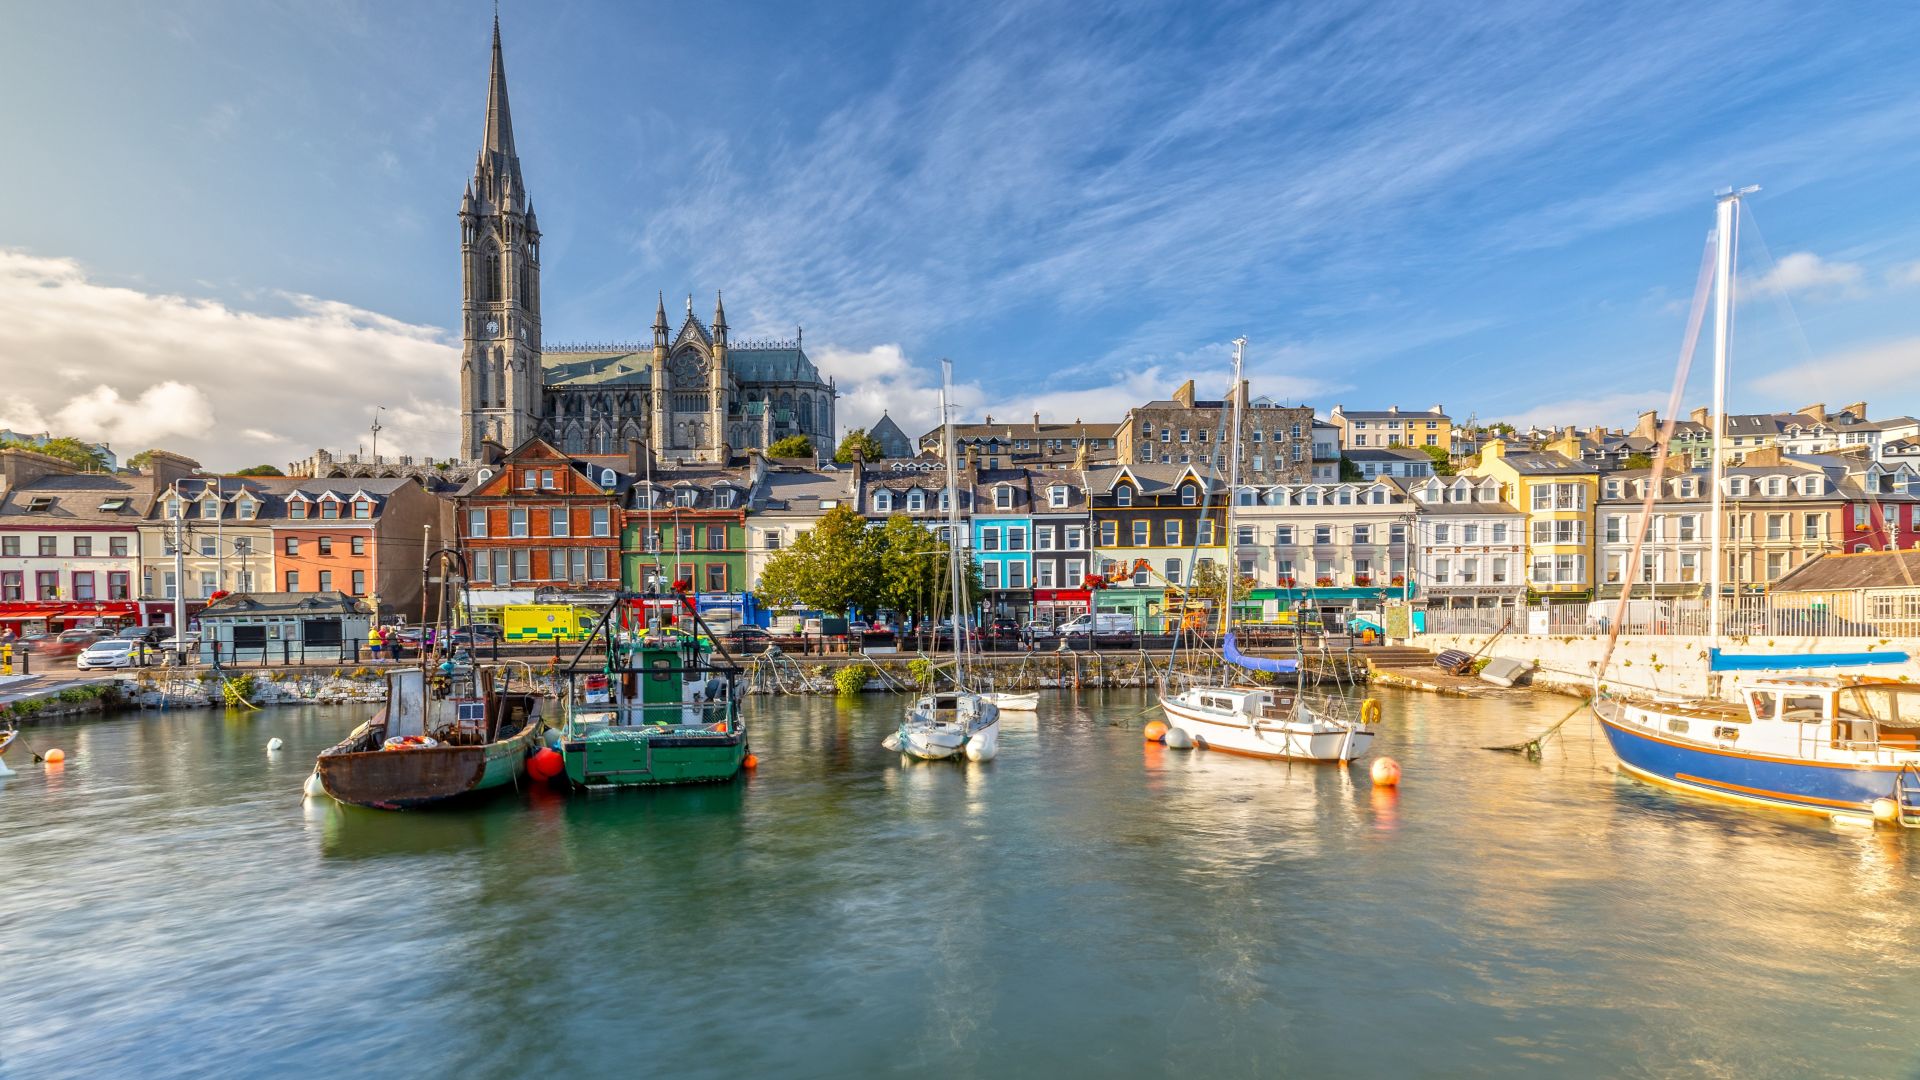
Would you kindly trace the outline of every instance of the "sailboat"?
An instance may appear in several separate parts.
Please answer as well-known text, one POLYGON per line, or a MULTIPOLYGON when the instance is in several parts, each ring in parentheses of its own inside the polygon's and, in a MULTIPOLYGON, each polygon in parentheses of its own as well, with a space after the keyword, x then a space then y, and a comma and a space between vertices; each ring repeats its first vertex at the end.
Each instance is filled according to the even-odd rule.
POLYGON ((1592 707, 1622 768, 1632 775, 1661 784, 1740 803, 1822 814, 1845 819, 1880 818, 1920 827, 1920 686, 1859 676, 1798 674, 1808 670, 1906 662, 1905 651, 1810 654, 1728 653, 1721 650, 1721 601, 1725 392, 1731 345, 1735 253, 1742 198, 1750 188, 1718 196, 1715 237, 1715 351, 1708 649, 1710 679, 1732 672, 1755 672, 1734 703, 1716 697, 1692 700, 1622 697, 1597 684, 1592 707))
POLYGON ((949 587, 954 609, 953 657, 951 671, 954 689, 927 693, 916 699, 897 730, 884 740, 883 746, 923 761, 963 757, 973 761, 988 761, 997 754, 1000 708, 992 699, 969 688, 966 658, 968 649, 964 613, 966 572, 960 540, 959 500, 956 485, 957 463, 951 417, 948 405, 951 387, 951 361, 943 360, 942 414, 948 524, 949 587))
MULTIPOLYGON (((1256 757, 1345 763, 1364 755, 1372 743, 1371 707, 1363 707, 1359 720, 1341 715, 1341 705, 1332 697, 1310 702, 1298 689, 1281 689, 1234 681, 1233 668, 1277 674, 1297 673, 1298 660, 1253 658, 1239 651, 1231 626, 1234 592, 1238 572, 1237 556, 1230 556, 1220 620, 1223 661, 1220 685, 1189 687, 1171 695, 1162 691, 1161 702, 1168 727, 1185 733, 1196 747, 1256 757)), ((1231 544, 1237 535, 1234 520, 1240 453, 1243 337, 1235 340, 1233 380, 1230 392, 1232 436, 1226 506, 1225 535, 1231 544)))

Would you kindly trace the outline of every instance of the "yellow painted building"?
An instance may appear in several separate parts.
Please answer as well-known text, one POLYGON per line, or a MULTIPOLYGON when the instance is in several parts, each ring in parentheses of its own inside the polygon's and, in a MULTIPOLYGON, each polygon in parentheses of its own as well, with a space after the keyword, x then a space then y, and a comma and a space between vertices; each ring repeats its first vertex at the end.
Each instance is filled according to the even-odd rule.
POLYGON ((1527 584, 1531 593, 1545 598, 1590 596, 1595 584, 1595 541, 1594 514, 1598 499, 1598 470, 1592 466, 1558 453, 1543 451, 1509 452, 1504 440, 1493 440, 1483 447, 1478 462, 1463 471, 1468 475, 1494 478, 1501 484, 1503 500, 1526 513, 1527 584))
POLYGON ((1451 453, 1453 426, 1440 404, 1423 411, 1402 410, 1396 405, 1380 411, 1346 411, 1342 405, 1334 405, 1327 420, 1339 430, 1341 449, 1376 449, 1397 447, 1419 449, 1433 446, 1451 453))

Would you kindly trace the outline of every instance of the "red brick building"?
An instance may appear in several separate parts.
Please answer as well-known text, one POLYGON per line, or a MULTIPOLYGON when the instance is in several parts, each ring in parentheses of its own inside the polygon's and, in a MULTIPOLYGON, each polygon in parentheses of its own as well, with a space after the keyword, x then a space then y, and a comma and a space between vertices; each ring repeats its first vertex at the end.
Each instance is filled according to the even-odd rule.
POLYGON ((475 607, 532 602, 534 590, 611 591, 619 586, 621 503, 630 478, 614 464, 569 457, 541 439, 528 441, 485 470, 457 499, 457 537, 471 564, 475 607))

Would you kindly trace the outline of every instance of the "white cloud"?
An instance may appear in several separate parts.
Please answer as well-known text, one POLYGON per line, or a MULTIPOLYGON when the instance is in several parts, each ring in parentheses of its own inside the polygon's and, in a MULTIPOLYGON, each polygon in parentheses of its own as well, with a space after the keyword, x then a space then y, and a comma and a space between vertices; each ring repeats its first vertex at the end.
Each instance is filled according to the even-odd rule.
POLYGON ((1645 389, 1543 403, 1503 417, 1482 417, 1481 422, 1507 422, 1522 430, 1535 426, 1542 428, 1589 427, 1630 428, 1640 413, 1649 410, 1664 410, 1670 390, 1645 389))
POLYGON ((1810 252, 1795 252, 1782 257, 1773 269, 1754 281, 1754 290, 1761 294, 1826 293, 1846 291, 1859 285, 1864 276, 1864 269, 1856 263, 1832 262, 1810 252))
POLYGON ((0 249, 0 415, 12 426, 109 442, 124 457, 154 444, 187 453, 210 467, 232 468, 266 462, 284 466, 321 446, 350 450, 365 430, 371 407, 384 403, 381 452, 447 456, 456 444, 458 352, 439 328, 414 325, 337 302, 298 294, 279 297, 293 313, 270 315, 238 310, 219 302, 108 285, 92 280, 76 261, 0 249))
POLYGON ((1920 261, 1915 261, 1896 267, 1890 271, 1888 276, 1891 283, 1897 286, 1920 286, 1920 261))
POLYGON ((1889 398, 1911 400, 1920 393, 1920 337, 1909 337, 1837 352, 1761 376, 1754 381, 1754 388, 1780 402, 1797 402, 1817 395, 1829 400, 1885 401, 1889 398))

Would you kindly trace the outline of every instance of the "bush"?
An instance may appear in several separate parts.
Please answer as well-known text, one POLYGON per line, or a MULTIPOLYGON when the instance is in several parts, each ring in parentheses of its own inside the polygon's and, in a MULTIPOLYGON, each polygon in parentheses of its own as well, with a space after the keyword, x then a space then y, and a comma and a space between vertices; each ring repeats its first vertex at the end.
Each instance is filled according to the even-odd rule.
POLYGON ((833 681, 838 693, 843 696, 851 696, 860 693, 864 688, 869 676, 864 665, 847 665, 834 672, 833 681))
POLYGON ((234 700, 251 700, 257 687, 257 679, 253 674, 249 673, 232 678, 226 682, 226 688, 233 696, 234 700))
POLYGON ((920 685, 925 685, 931 680, 935 667, 935 663, 931 658, 920 657, 909 662, 908 669, 912 681, 920 685))

